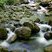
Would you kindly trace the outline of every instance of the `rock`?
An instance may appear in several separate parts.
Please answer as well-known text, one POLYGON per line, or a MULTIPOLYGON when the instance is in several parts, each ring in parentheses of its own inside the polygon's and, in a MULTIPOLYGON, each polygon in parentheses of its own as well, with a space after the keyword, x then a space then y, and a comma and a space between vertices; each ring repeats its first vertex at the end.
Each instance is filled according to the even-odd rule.
POLYGON ((7 37, 7 30, 4 28, 0 28, 0 40, 5 40, 7 37))
POLYGON ((40 28, 35 24, 32 23, 34 22, 24 22, 24 24, 23 25, 30 28, 33 34, 34 33, 38 33, 40 30, 40 28))
POLYGON ((0 52, 8 52, 8 50, 9 49, 5 48, 0 47, 0 52))
POLYGON ((44 24, 44 22, 42 21, 39 23, 44 24))
POLYGON ((14 24, 14 25, 16 28, 22 26, 22 24, 18 23, 19 24, 14 24))
POLYGON ((38 18, 33 22, 35 22, 39 23, 40 21, 40 19, 38 18))
POLYGON ((49 6, 49 2, 48 2, 45 0, 46 1, 42 1, 41 0, 40 5, 44 7, 48 7, 49 6))
POLYGON ((16 29, 15 32, 17 36, 18 37, 24 39, 29 39, 31 35, 31 29, 28 27, 20 27, 16 29))
POLYGON ((44 36, 45 39, 48 40, 52 39, 52 32, 47 32, 44 36))
POLYGON ((33 29, 34 25, 32 22, 24 22, 23 25, 30 28, 31 29, 33 29))
POLYGON ((51 27, 52 25, 52 20, 49 20, 48 23, 51 27))
POLYGON ((34 23, 34 28, 31 30, 35 33, 38 33, 40 30, 40 28, 35 24, 34 23))
POLYGON ((44 48, 44 52, 52 52, 52 45, 49 45, 44 48))

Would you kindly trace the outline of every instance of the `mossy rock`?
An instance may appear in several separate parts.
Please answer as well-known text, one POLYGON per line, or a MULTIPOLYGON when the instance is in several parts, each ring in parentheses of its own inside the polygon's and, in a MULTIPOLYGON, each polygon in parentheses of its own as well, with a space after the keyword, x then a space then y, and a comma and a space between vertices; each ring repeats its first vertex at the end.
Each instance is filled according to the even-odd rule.
POLYGON ((9 49, 5 48, 0 47, 0 52, 8 52, 8 50, 9 49))
POLYGON ((44 48, 44 52, 52 52, 52 45, 49 45, 44 48))
POLYGON ((52 25, 52 20, 49 20, 48 23, 51 27, 52 25))
POLYGON ((48 40, 52 39, 52 32, 47 32, 44 36, 46 40, 48 40))
POLYGON ((0 28, 0 40, 5 40, 7 37, 7 30, 4 28, 0 28))
POLYGON ((24 22, 23 25, 30 28, 31 29, 33 29, 34 25, 32 22, 24 22))
POLYGON ((40 29, 34 22, 34 28, 32 30, 36 33, 37 33, 41 30, 40 29))
POLYGON ((39 23, 40 21, 40 19, 38 18, 33 22, 35 22, 39 23))
POLYGON ((32 22, 24 22, 24 24, 23 25, 30 28, 32 32, 33 33, 37 33, 41 30, 40 29, 37 25, 32 22))
POLYGON ((21 39, 26 40, 24 39, 29 39, 31 35, 31 29, 28 27, 20 27, 16 29, 15 32, 18 38, 19 37, 21 39))

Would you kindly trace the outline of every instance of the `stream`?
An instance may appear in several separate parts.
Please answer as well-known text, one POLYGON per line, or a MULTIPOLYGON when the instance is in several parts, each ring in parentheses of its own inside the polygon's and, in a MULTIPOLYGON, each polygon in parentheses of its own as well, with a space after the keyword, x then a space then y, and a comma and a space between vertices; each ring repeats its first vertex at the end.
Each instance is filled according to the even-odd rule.
MULTIPOLYGON (((7 47, 9 51, 12 51, 12 50, 19 50, 19 52, 23 52, 25 49, 27 52, 44 52, 44 48, 46 46, 52 44, 52 40, 47 40, 44 38, 44 36, 46 32, 44 30, 45 30, 46 28, 49 28, 49 31, 51 31, 52 32, 52 30, 51 30, 52 26, 49 25, 48 24, 40 24, 40 23, 36 23, 36 25, 40 28, 40 31, 37 34, 36 36, 33 36, 31 37, 31 40, 28 41, 18 41, 18 40, 15 42, 14 43, 11 43, 11 44, 6 41, 9 40, 13 35, 15 35, 15 33, 11 31, 10 28, 6 28, 10 32, 8 33, 8 38, 2 42, 0 43, 0 46, 2 46, 2 47, 7 47), (43 31, 44 31, 44 32, 43 31)), ((36 14, 36 17, 38 17, 40 20, 46 22, 47 19, 45 19, 46 17, 45 14, 42 12, 41 11, 34 12, 33 10, 32 13, 34 13, 34 16, 36 14)), ((34 0, 28 0, 29 1, 29 4, 33 4, 34 3, 34 0)), ((32 18, 32 17, 30 19, 33 19, 34 21, 35 17, 32 18)), ((11 24, 13 26, 13 24, 11 24)), ((15 23, 15 22, 14 23, 15 23)), ((6 24, 7 25, 7 24, 6 24)), ((35 34, 34 35, 35 35, 35 34)))
MULTIPOLYGON (((45 46, 52 44, 52 40, 48 40, 48 41, 44 38, 44 34, 47 32, 43 32, 41 31, 46 29, 44 28, 49 28, 50 30, 48 31, 51 31, 51 26, 50 26, 47 24, 42 24, 36 23, 36 25, 38 25, 40 29, 40 32, 36 34, 39 34, 36 36, 31 37, 32 40, 31 40, 27 42, 21 42, 17 41, 14 43, 10 44, 7 42, 6 41, 6 40, 1 43, 1 46, 6 47, 7 47, 9 51, 14 50, 20 50, 20 52, 23 52, 26 48, 27 52, 44 52, 43 49, 45 46)), ((15 33, 10 30, 10 28, 5 28, 9 31, 8 36, 7 40, 8 38, 9 40, 11 36, 12 37, 15 33)), ((40 13, 40 18, 42 21, 44 18, 43 16, 42 20, 41 18, 42 17, 40 13)))

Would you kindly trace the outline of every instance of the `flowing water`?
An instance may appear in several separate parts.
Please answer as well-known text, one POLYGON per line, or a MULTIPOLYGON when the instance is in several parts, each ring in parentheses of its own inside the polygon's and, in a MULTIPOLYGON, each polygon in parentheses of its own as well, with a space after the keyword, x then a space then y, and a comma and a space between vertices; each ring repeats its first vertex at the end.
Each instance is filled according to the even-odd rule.
MULTIPOLYGON (((43 48, 47 45, 52 44, 52 40, 47 41, 44 37, 45 32, 43 32, 41 31, 46 29, 44 28, 49 28, 50 30, 48 31, 51 31, 51 26, 50 26, 46 24, 42 24, 36 23, 36 25, 38 25, 40 29, 40 32, 36 34, 40 35, 38 36, 34 36, 30 38, 33 39, 27 42, 22 42, 16 41, 15 43, 9 44, 6 40, 0 44, 0 45, 4 47, 8 47, 9 52, 10 51, 12 50, 16 50, 16 49, 21 51, 22 52, 23 52, 26 48, 27 52, 43 52, 43 48)), ((9 31, 7 40, 11 38, 14 34, 14 32, 12 32, 9 28, 5 28, 9 31)))
POLYGON ((27 52, 43 52, 43 47, 45 47, 47 45, 52 44, 52 40, 47 41, 44 37, 45 32, 43 32, 41 31, 46 29, 44 28, 49 28, 51 32, 51 26, 44 24, 40 24, 36 23, 40 28, 41 29, 39 33, 38 32, 39 36, 35 37, 32 37, 33 40, 31 40, 28 42, 16 42, 10 45, 12 46, 9 46, 9 50, 14 50, 12 49, 16 50, 15 49, 23 50, 20 52, 23 52, 24 48, 25 50, 26 48, 27 52))

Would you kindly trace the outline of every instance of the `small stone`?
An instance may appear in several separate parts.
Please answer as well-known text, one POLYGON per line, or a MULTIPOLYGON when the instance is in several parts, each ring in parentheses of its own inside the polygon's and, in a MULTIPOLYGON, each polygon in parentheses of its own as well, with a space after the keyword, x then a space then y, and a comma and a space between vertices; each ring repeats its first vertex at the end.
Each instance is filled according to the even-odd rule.
POLYGON ((44 0, 40 2, 40 5, 44 7, 48 7, 49 6, 49 2, 46 0, 44 0))
POLYGON ((47 32, 44 36, 45 39, 48 40, 52 39, 52 32, 47 32))

